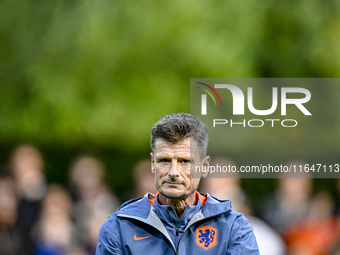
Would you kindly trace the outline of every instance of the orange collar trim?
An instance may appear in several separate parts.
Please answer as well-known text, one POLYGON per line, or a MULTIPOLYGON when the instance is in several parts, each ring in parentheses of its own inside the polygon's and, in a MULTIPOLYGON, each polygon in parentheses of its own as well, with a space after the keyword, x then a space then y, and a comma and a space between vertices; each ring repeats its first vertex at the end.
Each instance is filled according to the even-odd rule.
MULTIPOLYGON (((207 199, 207 197, 202 195, 198 192, 196 190, 196 198, 200 200, 201 200, 202 204, 203 207, 207 199)), ((153 206, 155 201, 155 199, 159 194, 159 193, 158 191, 152 199, 149 199, 149 203, 153 206)))
POLYGON ((204 196, 200 194, 200 193, 196 191, 196 198, 201 200, 202 204, 203 207, 207 199, 207 196, 204 196))
POLYGON ((155 199, 159 194, 159 192, 157 192, 152 199, 149 199, 149 203, 153 206, 154 205, 155 199))

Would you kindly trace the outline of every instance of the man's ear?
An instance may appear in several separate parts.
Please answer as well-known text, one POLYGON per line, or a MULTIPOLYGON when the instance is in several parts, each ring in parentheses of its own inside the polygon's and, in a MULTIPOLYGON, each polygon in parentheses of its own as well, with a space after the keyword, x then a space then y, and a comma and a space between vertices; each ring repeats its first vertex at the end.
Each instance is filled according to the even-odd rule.
POLYGON ((151 160, 151 172, 154 173, 155 173, 154 164, 154 159, 152 151, 150 154, 151 160))
POLYGON ((208 169, 210 162, 210 157, 208 154, 202 161, 202 166, 205 167, 203 168, 208 170, 204 172, 202 172, 202 177, 205 178, 208 174, 209 173, 208 169))

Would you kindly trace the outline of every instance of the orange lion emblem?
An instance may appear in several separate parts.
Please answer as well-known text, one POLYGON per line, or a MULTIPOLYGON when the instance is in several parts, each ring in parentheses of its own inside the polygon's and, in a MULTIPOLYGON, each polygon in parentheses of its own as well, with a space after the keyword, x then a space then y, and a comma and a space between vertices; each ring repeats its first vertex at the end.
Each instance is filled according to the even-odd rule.
POLYGON ((208 225, 204 225, 196 229, 196 241, 197 245, 206 250, 207 250, 213 247, 217 244, 218 231, 217 229, 213 227, 208 225))

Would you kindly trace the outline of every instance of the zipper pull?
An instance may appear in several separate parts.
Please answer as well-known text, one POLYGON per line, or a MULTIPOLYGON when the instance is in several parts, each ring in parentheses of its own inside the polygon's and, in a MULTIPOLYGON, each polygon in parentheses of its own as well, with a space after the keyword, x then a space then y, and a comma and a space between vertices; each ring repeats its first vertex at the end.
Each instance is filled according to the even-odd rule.
POLYGON ((176 236, 178 236, 178 227, 176 227, 176 236))

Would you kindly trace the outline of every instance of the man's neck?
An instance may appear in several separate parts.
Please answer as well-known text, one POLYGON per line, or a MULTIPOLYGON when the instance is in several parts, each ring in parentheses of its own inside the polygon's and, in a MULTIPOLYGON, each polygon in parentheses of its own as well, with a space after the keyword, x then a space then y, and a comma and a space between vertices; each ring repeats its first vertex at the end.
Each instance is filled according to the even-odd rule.
POLYGON ((185 208, 189 205, 196 205, 197 203, 197 201, 196 192, 195 192, 185 199, 176 199, 168 198, 161 194, 159 194, 159 196, 158 200, 161 205, 169 205, 173 207, 176 212, 177 215, 179 220, 181 220, 181 218, 184 212, 185 208))

